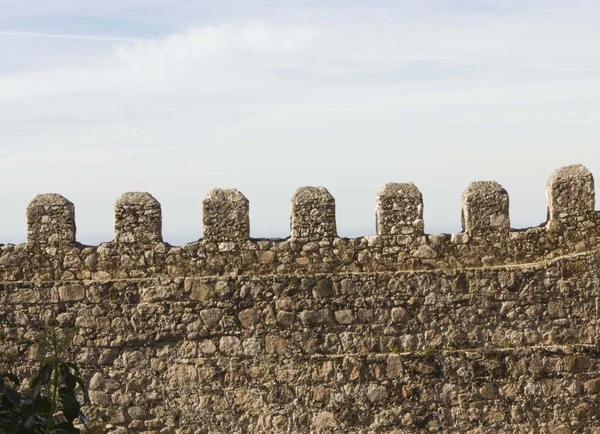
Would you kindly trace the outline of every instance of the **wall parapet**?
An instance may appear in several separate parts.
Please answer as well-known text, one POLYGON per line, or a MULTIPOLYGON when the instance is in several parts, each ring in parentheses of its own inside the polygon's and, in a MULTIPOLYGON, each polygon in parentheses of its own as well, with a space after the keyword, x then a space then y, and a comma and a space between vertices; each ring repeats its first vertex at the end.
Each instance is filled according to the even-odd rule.
POLYGON ((148 193, 140 192, 128 192, 120 196, 115 203, 115 239, 116 243, 147 245, 162 241, 162 213, 160 203, 152 196, 148 193))
POLYGON ((559 220, 566 217, 573 216, 584 216, 595 210, 595 195, 594 178, 590 171, 582 165, 572 165, 556 170, 549 179, 547 186, 548 212, 548 220, 559 220))
POLYGON ((335 200, 326 188, 322 187, 302 187, 296 191, 291 200, 291 235, 292 239, 317 241, 324 239, 333 238, 337 236, 335 208, 335 200))
POLYGON ((250 234, 249 211, 249 203, 247 198, 237 190, 233 189, 213 189, 207 195, 203 202, 203 221, 204 237, 206 240, 219 242, 230 241, 245 241, 249 239, 250 234))
POLYGON ((378 194, 377 198, 376 215, 376 222, 377 234, 381 236, 408 235, 416 237, 424 235, 423 206, 423 201, 422 194, 413 183, 388 183, 384 187, 378 194))
POLYGON ((193 433, 201 427, 207 432, 473 432, 563 432, 597 430, 600 424, 600 361, 597 308, 600 255, 600 213, 595 211, 593 176, 583 166, 571 166, 555 172, 548 183, 548 222, 525 230, 511 230, 508 192, 495 181, 470 183, 461 198, 463 232, 456 234, 424 234, 422 194, 414 184, 387 183, 377 196, 377 236, 341 239, 336 232, 335 200, 324 187, 301 187, 292 198, 289 239, 254 239, 249 236, 249 201, 236 189, 214 189, 203 200, 204 238, 184 246, 171 246, 162 240, 161 204, 147 192, 124 193, 115 204, 115 240, 94 247, 76 243, 75 206, 59 194, 38 195, 27 208, 27 244, 0 246, 0 369, 24 376, 33 370, 40 354, 36 344, 48 323, 69 332, 71 358, 77 362, 91 393, 86 414, 110 433, 135 432, 193 433))
POLYGON ((461 201, 463 232, 456 234, 424 234, 423 229, 423 197, 415 184, 388 183, 377 195, 376 206, 377 236, 341 239, 337 235, 334 197, 323 187, 304 187, 297 190, 291 199, 290 237, 286 239, 250 239, 249 201, 240 191, 232 189, 213 189, 203 201, 204 238, 181 247, 163 243, 161 204, 149 193, 133 192, 123 194, 115 203, 115 240, 96 246, 85 246, 76 242, 75 206, 58 194, 39 195, 33 200, 27 210, 27 244, 0 246, 0 275, 3 280, 46 280, 99 279, 164 276, 174 277, 247 274, 309 274, 317 272, 359 272, 472 267, 536 262, 571 253, 596 249, 600 244, 600 213, 595 211, 594 177, 584 166, 576 165, 557 170, 547 183, 548 221, 540 226, 521 230, 511 230, 508 192, 497 182, 474 182, 465 189, 461 201))
POLYGON ((472 182, 462 195, 462 214, 461 218, 464 232, 471 235, 490 233, 505 234, 510 230, 509 206, 509 199, 508 192, 497 182, 489 181, 472 182))
POLYGON ((33 245, 42 245, 65 246, 74 245, 76 240, 75 210, 74 204, 62 196, 57 194, 43 194, 35 197, 30 203, 27 209, 27 243, 33 245))

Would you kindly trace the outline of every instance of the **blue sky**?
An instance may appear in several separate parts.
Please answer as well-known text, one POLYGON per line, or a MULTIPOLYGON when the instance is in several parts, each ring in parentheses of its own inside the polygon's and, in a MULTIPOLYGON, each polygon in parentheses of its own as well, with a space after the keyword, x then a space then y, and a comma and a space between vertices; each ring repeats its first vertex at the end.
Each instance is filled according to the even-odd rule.
POLYGON ((79 241, 92 244, 112 239, 113 202, 120 193, 133 190, 150 191, 163 205, 165 240, 179 245, 201 237, 201 200, 212 187, 238 188, 250 199, 252 236, 287 236, 289 232, 289 197, 301 185, 324 185, 336 196, 340 236, 373 235, 375 194, 387 182, 414 182, 424 194, 426 232, 460 232, 460 194, 471 180, 497 180, 510 192, 512 227, 533 226, 545 221, 545 182, 555 168, 579 162, 600 175, 600 55, 598 51, 600 6, 596 1, 382 1, 209 1, 157 0, 54 1, 0 0, 0 134, 3 214, 0 223, 0 242, 23 242, 25 237, 25 206, 37 193, 58 192, 76 204, 79 241))

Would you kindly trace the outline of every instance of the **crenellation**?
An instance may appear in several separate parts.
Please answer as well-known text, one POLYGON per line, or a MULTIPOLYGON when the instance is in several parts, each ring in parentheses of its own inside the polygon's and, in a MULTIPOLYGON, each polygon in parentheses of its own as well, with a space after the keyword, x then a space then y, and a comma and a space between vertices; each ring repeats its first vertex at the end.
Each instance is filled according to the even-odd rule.
POLYGON ((250 234, 249 211, 249 201, 242 193, 234 189, 213 189, 207 195, 203 202, 203 238, 208 241, 221 242, 229 241, 240 242, 248 241, 250 234))
POLYGON ((461 217, 464 232, 472 236, 490 233, 507 233, 510 229, 509 206, 509 197, 507 192, 501 185, 496 182, 490 181, 481 181, 471 183, 464 192, 462 196, 462 210, 461 217))
POLYGON ((27 210, 28 244, 0 246, 0 370, 29 376, 37 366, 36 339, 50 317, 73 332, 71 352, 89 386, 91 403, 84 412, 107 433, 277 432, 482 432, 600 432, 600 372, 598 303, 600 254, 600 212, 594 212, 593 177, 583 166, 571 166, 555 172, 548 183, 549 222, 533 228, 510 230, 508 193, 495 181, 469 184, 462 197, 463 233, 426 235, 423 230, 423 198, 414 184, 386 184, 377 196, 377 236, 343 238, 336 235, 335 200, 324 187, 301 187, 292 198, 290 239, 253 239, 249 237, 249 202, 237 189, 212 189, 203 201, 204 238, 176 248, 162 241, 160 203, 148 193, 125 193, 115 205, 115 240, 89 247, 76 243, 74 205, 60 195, 40 195, 33 200, 27 210))
POLYGON ((322 187, 302 187, 297 190, 293 196, 291 202, 291 236, 293 239, 318 240, 337 237, 335 206, 335 200, 326 188, 322 187))
POLYGON ((115 203, 115 242, 125 244, 150 245, 162 241, 162 216, 161 205, 153 196, 148 193, 142 192, 128 192, 120 196, 115 203))
POLYGON ((35 197, 30 203, 27 209, 27 243, 31 245, 56 246, 67 246, 74 245, 76 240, 76 235, 75 212, 74 204, 62 196, 57 194, 43 194, 35 197))
POLYGON ((572 165, 556 170, 548 180, 547 187, 548 213, 548 220, 554 221, 574 216, 584 216, 595 210, 595 195, 594 178, 590 171, 582 165, 572 165))
POLYGON ((588 197, 583 208, 579 204, 569 203, 566 209, 579 209, 575 215, 553 212, 555 219, 534 228, 511 230, 508 212, 509 197, 505 190, 496 182, 477 182, 468 186, 462 197, 463 233, 426 235, 423 231, 423 199, 417 187, 412 184, 387 183, 377 196, 377 236, 342 239, 336 235, 335 200, 324 187, 303 187, 292 196, 291 237, 287 239, 250 239, 249 234, 249 203, 242 193, 233 189, 213 189, 203 201, 204 239, 179 247, 170 246, 162 241, 161 205, 148 193, 126 193, 117 200, 115 208, 115 240, 94 247, 76 244, 74 206, 60 195, 40 195, 28 207, 28 244, 0 246, 0 276, 5 280, 66 280, 224 275, 261 275, 290 274, 309 275, 313 273, 390 271, 459 268, 529 263, 594 249, 600 244, 600 212, 593 212, 593 178, 583 166, 573 166, 555 172, 548 184, 557 186, 557 193, 549 196, 549 209, 557 210, 569 196, 565 192, 580 188, 588 197))
POLYGON ((408 236, 422 236, 424 232, 423 209, 423 201, 422 194, 413 183, 387 183, 377 196, 376 219, 377 235, 408 236))

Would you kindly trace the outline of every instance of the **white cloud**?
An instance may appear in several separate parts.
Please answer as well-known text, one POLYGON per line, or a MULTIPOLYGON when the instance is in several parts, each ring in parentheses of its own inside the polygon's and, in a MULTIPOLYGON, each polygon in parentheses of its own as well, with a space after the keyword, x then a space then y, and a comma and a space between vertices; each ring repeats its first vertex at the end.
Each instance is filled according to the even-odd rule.
MULTIPOLYGON (((376 192, 386 181, 415 181, 425 194, 426 223, 429 230, 459 230, 458 197, 468 181, 492 177, 512 188, 513 218, 517 225, 539 223, 545 216, 543 183, 554 167, 580 161, 600 174, 598 138, 599 58, 595 53, 597 11, 550 10, 516 17, 464 17, 456 20, 436 13, 419 21, 401 17, 365 23, 338 22, 301 24, 254 22, 195 27, 160 39, 116 43, 111 54, 72 64, 0 76, 0 145, 3 149, 4 190, 16 196, 52 189, 82 203, 80 229, 86 239, 110 238, 110 212, 89 199, 97 194, 109 208, 107 197, 129 189, 147 189, 163 203, 166 233, 181 242, 199 232, 199 205, 205 192, 216 186, 240 188, 251 200, 253 235, 287 235, 288 198, 301 184, 325 184, 338 199, 340 232, 345 236, 374 232, 373 206, 376 192)), ((17 225, 23 210, 7 211, 5 226, 17 225)))
POLYGON ((19 31, 0 31, 0 36, 31 38, 54 39, 84 40, 94 41, 115 42, 134 42, 138 40, 137 38, 118 37, 102 35, 86 35, 72 34, 50 33, 39 32, 19 31))

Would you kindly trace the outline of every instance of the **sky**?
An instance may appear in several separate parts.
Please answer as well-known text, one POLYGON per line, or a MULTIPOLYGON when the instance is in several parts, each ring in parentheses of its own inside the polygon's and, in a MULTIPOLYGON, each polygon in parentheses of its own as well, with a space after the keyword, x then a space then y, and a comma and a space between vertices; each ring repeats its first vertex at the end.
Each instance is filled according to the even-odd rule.
POLYGON ((336 199, 338 234, 349 238, 375 234, 375 195, 388 182, 415 182, 423 196, 426 233, 460 233, 460 195, 471 181, 496 180, 509 191, 512 227, 520 228, 538 225, 546 220, 546 180, 556 168, 580 162, 600 177, 600 3, 595 0, 370 0, 222 0, 218 1, 160 0, 0 0, 0 202, 0 243, 25 242, 25 210, 30 200, 39 193, 60 193, 75 204, 79 242, 92 244, 113 240, 113 202, 125 191, 148 191, 162 203, 164 240, 178 246, 202 237, 202 199, 211 188, 238 188, 249 200, 252 237, 288 237, 291 195, 302 185, 325 186, 336 199))

